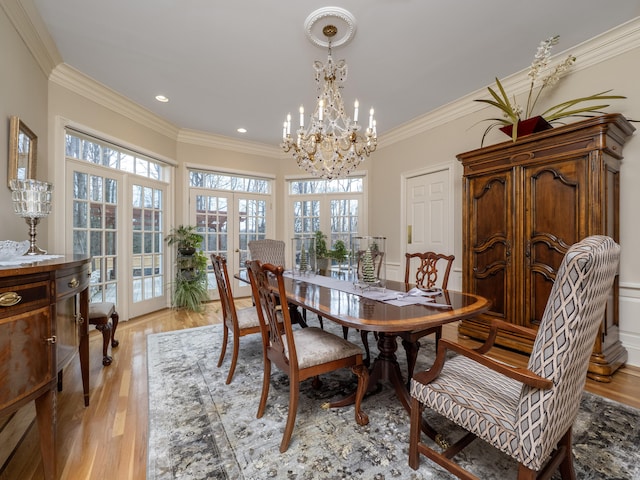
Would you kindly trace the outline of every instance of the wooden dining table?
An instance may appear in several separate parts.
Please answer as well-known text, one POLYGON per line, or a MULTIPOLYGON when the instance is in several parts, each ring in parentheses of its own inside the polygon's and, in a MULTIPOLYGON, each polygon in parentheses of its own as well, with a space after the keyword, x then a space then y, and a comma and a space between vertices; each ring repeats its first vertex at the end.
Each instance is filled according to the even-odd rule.
MULTIPOLYGON (((475 316, 488 310, 491 302, 482 296, 451 290, 442 290, 433 297, 433 304, 414 304, 398 305, 370 298, 364 295, 320 284, 314 283, 314 276, 305 276, 285 275, 284 280, 289 308, 294 320, 299 320, 302 326, 306 325, 297 307, 316 314, 345 327, 377 333, 377 345, 379 352, 370 367, 369 391, 373 391, 382 380, 387 381, 394 387, 396 395, 406 410, 410 412, 410 394, 396 356, 398 345, 397 338, 412 332, 422 331, 475 316)), ((393 292, 409 292, 415 285, 392 281, 386 281, 384 291, 393 296, 393 292)), ((434 439, 437 435, 425 422, 422 429, 434 439)), ((247 280, 241 274, 236 277, 247 280)))

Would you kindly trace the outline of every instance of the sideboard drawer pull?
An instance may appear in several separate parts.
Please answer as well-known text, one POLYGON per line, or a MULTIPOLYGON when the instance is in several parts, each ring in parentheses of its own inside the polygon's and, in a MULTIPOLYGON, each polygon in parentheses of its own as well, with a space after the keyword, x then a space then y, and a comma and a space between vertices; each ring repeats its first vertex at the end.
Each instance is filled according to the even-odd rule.
POLYGON ((68 286, 71 288, 77 288, 80 283, 77 279, 76 277, 73 277, 71 281, 69 281, 68 286))
POLYGON ((5 292, 0 295, 0 306, 4 307, 8 307, 13 306, 19 303, 23 299, 18 293, 14 292, 5 292))

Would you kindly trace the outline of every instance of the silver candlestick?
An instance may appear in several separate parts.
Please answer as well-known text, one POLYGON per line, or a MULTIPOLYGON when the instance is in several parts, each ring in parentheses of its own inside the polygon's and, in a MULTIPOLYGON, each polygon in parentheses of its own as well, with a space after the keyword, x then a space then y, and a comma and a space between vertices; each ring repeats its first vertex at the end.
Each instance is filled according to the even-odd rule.
POLYGON ((51 197, 53 186, 51 183, 43 182, 31 179, 21 180, 14 179, 10 181, 14 211, 18 215, 24 218, 29 227, 30 243, 30 247, 26 254, 29 255, 39 255, 48 253, 36 246, 36 227, 40 221, 40 219, 49 215, 51 210, 51 197))

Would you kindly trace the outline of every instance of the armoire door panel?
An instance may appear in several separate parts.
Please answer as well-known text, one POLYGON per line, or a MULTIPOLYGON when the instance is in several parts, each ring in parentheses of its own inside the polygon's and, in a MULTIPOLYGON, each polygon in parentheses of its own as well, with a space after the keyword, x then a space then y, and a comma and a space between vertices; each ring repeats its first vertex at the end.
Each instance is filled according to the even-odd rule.
POLYGON ((524 168, 525 233, 524 231, 525 248, 524 278, 525 308, 524 326, 537 329, 541 319, 559 266, 565 253, 570 245, 584 238, 587 224, 587 200, 589 193, 588 176, 589 158, 578 158, 544 165, 524 168))
POLYGON ((509 315, 509 297, 507 293, 513 287, 509 284, 512 249, 512 222, 510 216, 512 200, 512 176, 510 170, 491 176, 472 179, 470 183, 471 194, 473 199, 471 207, 471 217, 477 219, 482 217, 483 221, 472 221, 471 243, 472 268, 469 279, 473 289, 491 301, 492 305, 489 314, 503 318, 509 315), (493 212, 488 217, 487 212, 493 212))

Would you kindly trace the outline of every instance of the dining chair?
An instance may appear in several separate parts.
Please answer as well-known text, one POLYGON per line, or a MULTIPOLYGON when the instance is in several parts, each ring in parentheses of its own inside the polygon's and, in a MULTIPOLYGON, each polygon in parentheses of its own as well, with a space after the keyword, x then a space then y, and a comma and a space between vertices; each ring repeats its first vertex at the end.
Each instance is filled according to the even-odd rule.
MULTIPOLYGON (((405 275, 404 282, 414 284, 418 287, 426 289, 439 288, 446 290, 448 286, 448 281, 455 256, 430 251, 426 252, 405 253, 405 275)), ((423 337, 435 333, 435 339, 436 347, 441 337, 442 327, 438 326, 433 328, 412 332, 406 332, 401 335, 404 349, 406 353, 408 370, 407 383, 412 378, 420 346, 419 340, 423 337)))
MULTIPOLYGON (((368 370, 362 360, 362 348, 338 336, 316 327, 298 328, 294 329, 288 309, 277 310, 278 298, 286 298, 282 267, 253 260, 246 263, 261 326, 263 346, 264 372, 262 390, 257 416, 261 419, 265 410, 269 389, 272 362, 289 377, 289 406, 287 420, 279 452, 285 452, 288 448, 295 423, 298 403, 300 382, 337 369, 349 367, 358 378, 358 383, 355 395, 355 420, 360 425, 366 425, 369 421, 367 416, 360 408, 368 383, 368 370), (278 322, 278 311, 282 312, 282 323, 278 322), (270 282, 271 277, 275 285, 270 282)), ((341 407, 353 403, 353 398, 349 398, 323 405, 323 408, 341 407)))
POLYGON ((262 263, 268 263, 280 266, 285 267, 285 242, 281 240, 269 239, 263 239, 259 240, 249 241, 248 246, 250 253, 251 260, 258 260, 262 263))
POLYGON ((591 236, 571 246, 561 262, 537 332, 495 318, 490 321, 489 335, 485 343, 474 350, 444 339, 439 342, 436 358, 431 370, 416 373, 411 382, 411 414, 409 464, 412 469, 419 468, 420 454, 424 455, 461 479, 478 479, 454 461, 453 457, 476 438, 480 438, 518 461, 518 479, 550 478, 558 467, 564 480, 575 478, 571 447, 572 427, 578 411, 594 342, 607 308, 616 308, 611 291, 618 267, 620 247, 608 236, 591 236), (501 329, 533 340, 533 347, 527 368, 516 368, 486 356, 501 329), (425 406, 467 430, 467 434, 450 446, 441 438, 435 437, 443 450, 438 451, 420 440, 423 410, 425 406), (446 361, 448 350, 458 354, 446 361))
POLYGON ((257 311, 255 307, 249 307, 238 309, 236 307, 230 285, 226 261, 223 257, 215 254, 211 254, 211 259, 218 289, 223 316, 223 338, 222 345, 217 367, 221 367, 223 361, 226 354, 229 332, 231 332, 232 337, 233 347, 231 363, 225 384, 230 384, 233 378, 237 363, 240 344, 240 337, 252 334, 260 333, 260 325, 257 311))

